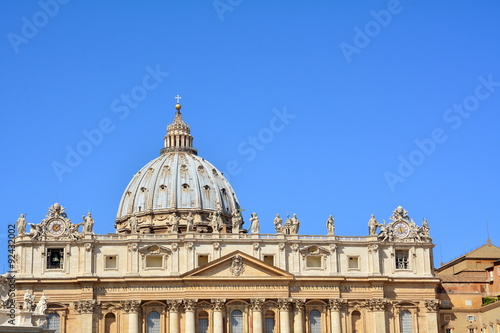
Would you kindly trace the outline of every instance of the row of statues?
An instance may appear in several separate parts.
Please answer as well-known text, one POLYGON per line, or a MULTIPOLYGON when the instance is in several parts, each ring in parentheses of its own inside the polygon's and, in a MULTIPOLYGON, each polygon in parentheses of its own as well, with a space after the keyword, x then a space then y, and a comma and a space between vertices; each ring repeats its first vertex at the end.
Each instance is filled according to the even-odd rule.
POLYGON ((283 219, 279 216, 281 215, 277 214, 274 220, 274 224, 276 232, 276 233, 281 234, 289 234, 294 235, 298 234, 300 223, 299 219, 298 219, 296 214, 294 214, 290 219, 290 216, 286 216, 288 217, 283 225, 283 219))
MULTIPOLYGON (((48 297, 43 292, 40 298, 40 299, 36 305, 35 309, 33 313, 34 314, 41 315, 45 314, 45 312, 47 308, 47 301, 48 297)), ((29 290, 26 290, 26 292, 23 297, 23 310, 26 311, 32 311, 35 299, 35 295, 31 294, 29 290)))

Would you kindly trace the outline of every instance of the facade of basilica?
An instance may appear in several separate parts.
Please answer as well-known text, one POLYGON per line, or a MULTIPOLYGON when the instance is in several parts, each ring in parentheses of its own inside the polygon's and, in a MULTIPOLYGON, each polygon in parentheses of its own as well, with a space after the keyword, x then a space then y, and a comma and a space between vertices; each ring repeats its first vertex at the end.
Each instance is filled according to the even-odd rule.
POLYGON ((20 313, 33 311, 46 314, 46 327, 62 333, 154 332, 159 333, 270 333, 438 333, 438 301, 436 295, 439 279, 434 276, 432 242, 426 220, 418 226, 401 206, 390 214, 390 222, 380 224, 373 215, 368 222, 367 235, 352 237, 335 235, 335 221, 331 217, 326 221, 328 235, 300 235, 300 217, 275 217, 275 234, 261 234, 259 216, 253 212, 249 230, 244 229, 240 204, 229 182, 212 164, 197 155, 189 127, 182 119, 181 106, 177 103, 174 121, 169 125, 159 157, 146 164, 133 178, 123 193, 115 222, 116 234, 98 235, 93 232, 94 221, 90 213, 79 223, 73 223, 61 204, 56 203, 50 207, 45 219, 27 229, 25 217, 19 217, 16 241, 16 288, 20 313))

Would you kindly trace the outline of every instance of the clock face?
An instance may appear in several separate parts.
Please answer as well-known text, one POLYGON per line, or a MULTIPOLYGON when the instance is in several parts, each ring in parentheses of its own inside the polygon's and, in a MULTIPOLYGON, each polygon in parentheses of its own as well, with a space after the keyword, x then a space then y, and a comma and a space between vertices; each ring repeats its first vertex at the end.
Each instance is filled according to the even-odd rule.
POLYGON ((65 230, 65 225, 63 221, 59 220, 55 219, 57 220, 53 220, 48 224, 47 229, 47 230, 51 235, 56 236, 60 236, 65 230))
POLYGON ((409 232, 409 227, 407 223, 401 222, 399 222, 394 225, 394 235, 399 238, 404 238, 408 236, 409 232))

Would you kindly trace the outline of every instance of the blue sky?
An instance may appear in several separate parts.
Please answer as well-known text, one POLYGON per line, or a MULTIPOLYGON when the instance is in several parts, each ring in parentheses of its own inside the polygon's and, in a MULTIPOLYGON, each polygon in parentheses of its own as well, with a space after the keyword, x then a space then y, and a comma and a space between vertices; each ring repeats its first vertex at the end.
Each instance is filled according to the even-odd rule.
POLYGON ((61 202, 74 223, 81 222, 81 216, 90 210, 94 216, 96 233, 111 233, 121 194, 133 175, 159 153, 167 125, 173 120, 175 95, 181 94, 184 120, 190 124, 198 152, 228 176, 243 208, 247 228, 251 211, 259 214, 262 232, 273 232, 272 217, 296 213, 301 221, 301 234, 326 234, 325 222, 330 214, 335 216, 337 234, 348 236, 366 235, 370 214, 386 221, 397 206, 402 205, 419 225, 423 218, 428 218, 435 247, 435 261, 448 261, 486 242, 488 223, 491 240, 498 246, 499 169, 500 57, 498 16, 500 5, 497 1, 363 1, 257 1, 235 0, 205 1, 91 1, 45 0, 1 3, 1 43, 2 139, 1 188, 2 218, 0 268, 5 269, 8 225, 25 212, 29 223, 40 223, 52 203, 61 202))

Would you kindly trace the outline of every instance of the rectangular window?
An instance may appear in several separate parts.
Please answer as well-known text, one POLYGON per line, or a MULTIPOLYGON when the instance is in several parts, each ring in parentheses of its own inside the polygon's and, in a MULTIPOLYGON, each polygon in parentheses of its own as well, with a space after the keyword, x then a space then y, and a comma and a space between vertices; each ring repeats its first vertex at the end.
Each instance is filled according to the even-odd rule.
POLYGON ((274 318, 265 318, 265 333, 274 333, 275 322, 274 318))
POLYGON ((117 256, 107 256, 109 255, 105 256, 105 269, 117 269, 117 256))
POLYGON ((307 268, 317 269, 321 268, 321 256, 307 256, 306 261, 307 268))
POLYGON ((449 300, 443 300, 443 303, 442 303, 444 307, 446 307, 450 305, 450 304, 449 300))
POLYGON ((444 315, 444 321, 447 322, 451 321, 451 315, 444 315))
POLYGON ((475 318, 475 316, 471 315, 467 315, 466 318, 467 321, 473 321, 477 320, 475 318))
POLYGON ((473 328, 469 328, 468 331, 468 333, 475 333, 475 329, 473 328))
POLYGON ((159 256, 147 256, 146 259, 146 268, 162 268, 163 266, 163 257, 159 256))
POLYGON ((198 255, 198 267, 203 265, 207 264, 209 260, 208 255, 198 255))
POLYGON ((450 328, 446 328, 445 331, 445 333, 452 333, 452 329, 450 328))
POLYGON ((348 257, 348 267, 350 270, 355 269, 359 269, 359 257, 355 256, 352 256, 348 257))
POLYGON ((472 301, 470 300, 466 300, 465 303, 466 306, 472 306, 472 301))
POLYGON ((207 333, 208 331, 208 319, 206 318, 202 318, 198 320, 198 333, 207 333))
POLYGON ((64 249, 60 248, 56 249, 47 249, 47 269, 63 269, 64 249))
POLYGON ((263 261, 267 264, 273 266, 274 266, 274 255, 264 255, 263 259, 264 259, 263 261))
POLYGON ((396 265, 396 269, 401 270, 406 270, 410 268, 409 265, 409 258, 408 251, 404 250, 398 250, 400 251, 396 251, 396 256, 395 260, 396 265))

